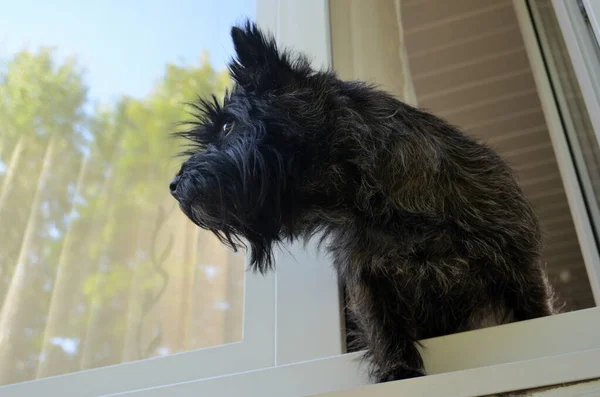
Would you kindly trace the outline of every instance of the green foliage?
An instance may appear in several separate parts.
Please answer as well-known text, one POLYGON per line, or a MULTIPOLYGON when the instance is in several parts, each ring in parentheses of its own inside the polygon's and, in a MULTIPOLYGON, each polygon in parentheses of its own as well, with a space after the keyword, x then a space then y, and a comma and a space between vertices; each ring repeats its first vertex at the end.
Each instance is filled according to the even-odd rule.
MULTIPOLYGON (((19 170, 0 209, 0 223, 10 226, 0 240, 0 305, 13 279, 15 263, 29 217, 34 211, 40 216, 33 244, 28 249, 28 265, 34 276, 22 285, 26 298, 22 301, 24 313, 11 328, 23 335, 14 358, 13 381, 32 379, 35 374, 51 300, 62 305, 60 312, 69 314, 57 327, 55 336, 80 340, 92 323, 98 344, 79 342, 77 352, 68 354, 59 349, 51 351, 74 367, 84 360, 93 366, 120 361, 124 335, 134 312, 134 297, 139 295, 144 317, 162 292, 168 280, 166 274, 181 265, 170 256, 173 238, 159 220, 173 203, 168 195, 168 182, 177 169, 179 160, 174 158, 180 143, 169 137, 176 124, 188 117, 184 103, 195 101, 198 95, 221 94, 229 84, 227 71, 215 71, 209 63, 207 54, 203 54, 195 67, 166 64, 164 75, 148 97, 140 99, 123 97, 111 106, 97 105, 90 111, 82 70, 74 58, 59 62, 51 49, 43 48, 36 52, 20 51, 0 65, 0 159, 4 165, 4 172, 0 167, 0 186, 11 166, 19 170), (52 137, 60 139, 50 178, 44 186, 37 185, 45 152, 52 137), (57 284, 56 276, 61 266, 71 282, 67 289, 57 284), (37 189, 44 189, 41 208, 31 208, 31 201, 37 189), (157 227, 162 228, 164 246, 158 250, 152 241, 157 227), (20 138, 25 145, 21 157, 14 155, 20 138), (112 345, 110 354, 106 352, 105 345, 112 345), (60 289, 53 298, 52 292, 55 287, 60 289)), ((160 346, 161 337, 154 336, 148 346, 137 349, 150 354, 160 346)))

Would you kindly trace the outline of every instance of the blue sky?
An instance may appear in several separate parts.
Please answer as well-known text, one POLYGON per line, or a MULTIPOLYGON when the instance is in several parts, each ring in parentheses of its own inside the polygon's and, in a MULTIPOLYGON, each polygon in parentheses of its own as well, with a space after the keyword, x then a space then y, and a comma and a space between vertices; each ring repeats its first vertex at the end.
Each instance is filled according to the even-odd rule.
POLYGON ((255 0, 249 0, 58 0, 51 1, 31 0, 8 0, 2 2, 0 16, 0 57, 5 59, 22 48, 33 50, 43 45, 55 46, 59 57, 76 54, 80 63, 86 69, 86 81, 90 88, 90 97, 95 100, 110 101, 124 94, 139 97, 146 95, 162 74, 166 63, 195 64, 203 50, 208 50, 212 65, 220 69, 231 55, 233 50, 229 35, 230 26, 249 16, 253 20, 255 13, 255 0))

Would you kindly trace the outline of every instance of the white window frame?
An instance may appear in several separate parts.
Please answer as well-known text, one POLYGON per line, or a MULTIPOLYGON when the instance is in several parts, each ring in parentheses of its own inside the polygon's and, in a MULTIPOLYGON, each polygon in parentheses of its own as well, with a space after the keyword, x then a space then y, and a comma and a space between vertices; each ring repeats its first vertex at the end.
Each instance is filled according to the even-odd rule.
POLYGON ((585 9, 590 20, 591 25, 595 35, 597 43, 600 43, 600 5, 597 1, 587 0, 583 0, 583 5, 585 9))
MULTIPOLYGON (((600 43, 595 37, 591 35, 585 23, 583 15, 576 1, 551 0, 553 5, 582 94, 592 126, 596 132, 596 138, 600 146, 600 59, 594 47, 600 43)), ((558 157, 564 155, 563 165, 559 162, 561 173, 566 172, 572 176, 562 175, 568 199, 591 285, 596 304, 600 306, 600 258, 589 218, 586 213, 582 194, 574 172, 573 162, 567 159, 566 155, 559 153, 568 151, 567 146, 566 142, 552 142, 558 157)), ((600 17, 600 7, 597 2, 592 2, 584 0, 583 4, 596 35, 600 34, 598 29, 600 17)), ((549 125, 560 123, 557 107, 547 104, 544 108, 549 125)), ((542 71, 543 66, 540 62, 538 68, 540 72, 535 74, 537 79, 548 79, 542 71)), ((554 135, 562 139, 566 134, 558 124, 554 135)), ((546 97, 550 97, 551 91, 548 83, 548 89, 546 97)))
MULTIPOLYGON (((334 270, 325 256, 318 255, 312 242, 305 250, 302 244, 284 247, 276 252, 277 272, 265 277, 249 274, 245 277, 243 338, 241 342, 163 357, 112 366, 2 387, 0 393, 3 397, 22 396, 98 396, 204 396, 295 397, 311 395, 334 397, 372 397, 392 395, 419 395, 453 397, 486 395, 508 391, 541 387, 596 378, 600 377, 600 308, 596 308, 431 339, 423 341, 423 356, 429 377, 370 386, 358 353, 343 354, 343 328, 340 313, 340 295, 334 270)), ((566 147, 565 136, 525 3, 521 0, 513 0, 519 19, 573 215, 592 283, 597 283, 598 253, 595 245, 587 245, 593 237, 580 188, 576 183, 572 158, 566 147)), ((280 43, 308 53, 316 65, 327 68, 331 65, 328 0, 257 0, 257 20, 262 27, 272 31, 280 43)))
POLYGON ((482 396, 509 391, 542 387, 585 380, 600 378, 600 307, 560 315, 424 340, 423 356, 428 376, 420 378, 375 385, 370 385, 358 353, 347 354, 241 373, 129 392, 114 395, 130 397, 213 396, 283 397, 317 396, 330 397, 350 396, 355 397, 403 396, 452 397, 482 396))
MULTIPOLYGON (((336 355, 343 353, 343 322, 337 276, 326 254, 319 252, 317 238, 306 245, 301 242, 286 246, 278 251, 276 275, 276 344, 275 365, 282 365, 336 355)), ((272 33, 280 45, 293 48, 309 55, 314 66, 323 69, 331 68, 331 56, 329 32, 329 4, 327 0, 257 0, 256 21, 262 28, 272 33)))

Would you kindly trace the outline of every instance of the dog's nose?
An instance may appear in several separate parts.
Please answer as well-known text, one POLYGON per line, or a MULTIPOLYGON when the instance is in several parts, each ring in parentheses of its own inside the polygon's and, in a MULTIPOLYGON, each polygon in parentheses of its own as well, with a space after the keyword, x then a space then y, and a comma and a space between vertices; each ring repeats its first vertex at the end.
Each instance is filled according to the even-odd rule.
POLYGON ((170 190, 170 192, 176 199, 177 197, 177 187, 182 176, 178 175, 176 177, 172 179, 169 186, 170 190))

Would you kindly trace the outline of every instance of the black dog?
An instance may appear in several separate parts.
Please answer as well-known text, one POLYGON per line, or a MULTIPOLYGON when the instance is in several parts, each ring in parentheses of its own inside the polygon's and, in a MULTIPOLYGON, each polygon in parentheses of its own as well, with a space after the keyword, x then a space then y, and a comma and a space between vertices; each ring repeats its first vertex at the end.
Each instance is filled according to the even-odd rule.
POLYGON ((458 129, 432 115, 411 107, 364 83, 340 81, 333 72, 316 72, 304 57, 278 51, 274 40, 249 22, 242 28, 234 27, 231 32, 237 56, 228 66, 236 87, 225 98, 222 107, 215 98, 194 105, 199 114, 189 130, 178 134, 192 141, 191 155, 169 187, 184 213, 198 226, 213 231, 222 241, 235 248, 247 241, 251 250, 251 268, 264 273, 273 267, 272 245, 282 241, 309 237, 322 232, 340 277, 347 289, 349 304, 359 330, 358 339, 373 364, 372 376, 377 382, 424 375, 423 361, 416 347, 419 339, 478 328, 485 317, 494 316, 497 322, 531 319, 553 313, 552 295, 542 265, 540 227, 509 166, 493 150, 463 135, 458 129))

